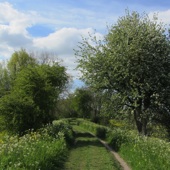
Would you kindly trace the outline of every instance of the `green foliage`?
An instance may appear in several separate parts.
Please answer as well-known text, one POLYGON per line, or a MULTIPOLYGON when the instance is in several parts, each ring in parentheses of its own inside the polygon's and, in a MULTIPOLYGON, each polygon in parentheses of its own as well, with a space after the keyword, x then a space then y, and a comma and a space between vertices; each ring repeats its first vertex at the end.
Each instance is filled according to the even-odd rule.
POLYGON ((23 96, 12 94, 9 95, 4 97, 3 97, 0 102, 0 111, 4 118, 5 129, 13 133, 18 133, 22 134, 24 131, 29 129, 32 128, 36 129, 39 128, 39 124, 37 119, 36 121, 36 116, 41 112, 36 107, 31 99, 32 98, 26 97, 22 98, 23 96))
POLYGON ((57 120, 53 121, 53 128, 54 134, 58 134, 56 133, 61 132, 64 134, 64 137, 68 145, 72 145, 74 142, 74 135, 73 130, 71 125, 69 125, 69 123, 68 119, 60 119, 62 120, 57 120))
MULTIPOLYGON (((87 87, 83 87, 81 88, 76 89, 74 93, 70 94, 65 100, 64 98, 64 104, 68 107, 63 110, 65 110, 67 114, 66 116, 73 117, 89 118, 93 120, 94 121, 98 120, 98 117, 100 112, 100 108, 101 106, 99 101, 100 101, 99 95, 98 97, 96 93, 91 89, 87 87)), ((60 106, 59 107, 60 109, 60 106)))
POLYGON ((107 140, 107 141, 112 148, 116 151, 119 151, 122 146, 123 145, 127 145, 125 144, 129 143, 133 142, 134 138, 138 135, 132 135, 134 134, 127 131, 128 130, 124 130, 117 128, 116 128, 112 130, 109 130, 106 136, 107 140))
POLYGON ((126 125, 123 121, 119 121, 114 119, 110 119, 109 122, 112 128, 113 127, 119 127, 120 128, 126 126, 126 125))
POLYGON ((98 122, 101 108, 102 107, 101 103, 102 95, 101 96, 100 92, 96 92, 91 89, 87 87, 77 88, 73 93, 70 94, 65 98, 60 99, 58 103, 57 102, 56 114, 57 118, 67 118, 72 117, 79 118, 77 117, 85 118, 89 118, 94 122, 98 122))
MULTIPOLYGON (((168 169, 170 166, 169 157, 170 159, 170 146, 169 142, 156 138, 147 137, 141 136, 136 133, 133 131, 129 131, 118 128, 108 129, 110 128, 104 127, 103 128, 107 129, 105 135, 107 141, 110 146, 118 152, 127 163, 135 170, 141 170, 146 169, 151 170, 155 170, 159 169, 164 170, 168 169)), ((82 119, 78 119, 79 125, 80 126, 93 133, 95 132, 96 127, 101 125, 98 125, 82 119)))
POLYGON ((85 39, 76 55, 79 57, 79 63, 78 67, 83 75, 83 79, 96 90, 101 89, 109 98, 108 102, 113 102, 110 105, 122 113, 123 110, 130 109, 129 113, 133 112, 134 119, 136 122, 137 128, 139 132, 145 135, 147 131, 146 127, 149 121, 151 121, 160 114, 170 111, 169 107, 170 81, 170 42, 167 33, 167 31, 163 25, 155 20, 150 20, 146 14, 141 15, 136 12, 131 13, 127 11, 126 15, 118 19, 117 23, 111 26, 107 35, 105 36, 103 41, 94 39, 92 39, 93 43, 92 46, 87 39, 85 39))
POLYGON ((92 122, 87 121, 83 119, 78 119, 78 122, 79 126, 83 127, 96 135, 97 137, 102 138, 104 139, 106 136, 107 131, 107 127, 100 125, 97 124, 92 122))
POLYGON ((67 75, 64 67, 59 65, 60 64, 55 62, 48 64, 40 64, 42 65, 34 64, 32 65, 35 61, 31 58, 29 56, 25 51, 21 51, 14 53, 14 55, 8 64, 9 64, 11 74, 13 68, 18 65, 16 73, 12 82, 12 87, 9 93, 3 96, 0 100, 0 115, 4 116, 4 121, 7 129, 11 132, 16 133, 23 134, 25 130, 32 129, 38 129, 43 125, 51 122, 54 118, 54 110, 56 106, 56 103, 62 91, 64 90, 68 80, 68 76, 67 75), (25 60, 28 61, 24 64, 25 60))
POLYGON ((122 157, 129 163, 132 168, 133 169, 137 170, 148 169, 161 169, 166 170, 169 166, 169 160, 168 162, 169 156, 169 150, 170 146, 168 142, 155 138, 150 138, 139 136, 133 132, 129 132, 124 130, 116 129, 115 129, 107 133, 107 140, 110 145, 117 151, 121 154, 122 157))
POLYGON ((12 54, 12 56, 9 61, 7 65, 8 67, 8 69, 10 73, 11 78, 14 79, 15 79, 17 74, 23 69, 26 68, 31 65, 32 66, 37 64, 35 63, 37 63, 35 58, 34 58, 23 49, 19 50, 21 51, 17 51, 12 54))
POLYGON ((73 101, 72 100, 72 105, 74 109, 77 113, 79 117, 86 118, 90 118, 91 113, 92 109, 91 106, 92 98, 91 94, 89 90, 84 88, 85 89, 81 88, 83 89, 76 89, 75 93, 74 94, 74 98, 72 99, 73 101))
POLYGON ((11 82, 10 79, 8 71, 3 65, 4 64, 5 66, 5 63, 1 64, 0 62, 0 98, 8 93, 10 89, 10 85, 11 87, 10 82, 11 82))
POLYGON ((115 139, 112 139, 112 143, 111 143, 113 147, 117 146, 122 157, 129 163, 132 168, 132 169, 137 170, 147 169, 151 170, 152 169, 156 170, 158 169, 167 170, 170 165, 168 160, 170 154, 169 150, 170 146, 169 143, 159 139, 153 138, 141 137, 133 134, 133 135, 128 133, 124 136, 120 135, 117 132, 117 138, 113 137, 115 139))
POLYGON ((30 67, 21 71, 17 77, 16 82, 15 80, 14 92, 19 93, 17 92, 22 91, 27 97, 27 95, 32 97, 36 105, 39 106, 40 110, 47 112, 53 107, 56 102, 59 95, 65 87, 65 85, 67 82, 67 78, 68 78, 65 72, 65 68, 61 66, 58 65, 58 63, 53 63, 55 64, 51 66, 49 65, 42 65, 34 67, 30 67))
POLYGON ((63 164, 67 157, 68 150, 66 146, 66 141, 65 141, 63 132, 59 132, 55 134, 55 138, 52 134, 54 134, 55 131, 51 125, 49 125, 36 132, 31 131, 27 134, 22 137, 14 136, 8 136, 4 137, 3 142, 0 147, 0 154, 1 160, 0 165, 0 169, 38 169, 47 170, 45 169, 53 170, 62 169, 63 164))
POLYGON ((57 103, 56 109, 55 110, 55 114, 56 118, 61 119, 61 118, 65 118, 78 117, 78 114, 76 110, 75 111, 74 101, 75 103, 74 98, 74 93, 72 94, 70 94, 66 97, 68 98, 60 98, 60 99, 57 103))

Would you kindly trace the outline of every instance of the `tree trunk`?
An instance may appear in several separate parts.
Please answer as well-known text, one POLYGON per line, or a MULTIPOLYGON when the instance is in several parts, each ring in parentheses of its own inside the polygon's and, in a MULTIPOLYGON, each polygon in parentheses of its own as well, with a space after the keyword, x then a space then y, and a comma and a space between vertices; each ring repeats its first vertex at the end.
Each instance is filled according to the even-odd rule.
POLYGON ((143 118, 142 116, 142 112, 140 108, 136 108, 134 112, 134 117, 137 128, 138 131, 140 135, 147 135, 147 122, 146 118, 143 118))

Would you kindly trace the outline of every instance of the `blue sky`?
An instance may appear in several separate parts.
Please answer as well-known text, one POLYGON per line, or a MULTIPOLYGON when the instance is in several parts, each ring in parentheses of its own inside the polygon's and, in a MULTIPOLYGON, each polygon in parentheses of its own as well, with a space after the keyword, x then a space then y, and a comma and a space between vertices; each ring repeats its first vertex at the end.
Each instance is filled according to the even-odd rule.
POLYGON ((77 49, 78 42, 81 42, 82 37, 88 37, 89 33, 94 34, 99 38, 102 38, 107 32, 106 26, 116 23, 118 18, 125 14, 125 9, 129 9, 131 11, 137 11, 140 13, 145 12, 152 16, 156 11, 160 20, 167 24, 170 24, 170 0, 139 0, 141 1, 133 0, 5 0, 7 1, 0 0, 0 61, 8 59, 14 51, 24 48, 29 51, 42 52, 47 51, 45 52, 55 53, 59 58, 63 60, 63 64, 67 67, 69 74, 73 76, 73 80, 77 85, 82 84, 78 79, 80 75, 78 71, 74 70, 76 66, 76 62, 73 49, 77 49))

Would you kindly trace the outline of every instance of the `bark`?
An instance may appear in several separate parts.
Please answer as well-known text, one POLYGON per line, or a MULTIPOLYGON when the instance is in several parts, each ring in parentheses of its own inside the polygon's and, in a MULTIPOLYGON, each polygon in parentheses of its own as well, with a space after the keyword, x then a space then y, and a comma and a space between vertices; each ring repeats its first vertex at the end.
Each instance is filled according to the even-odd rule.
POLYGON ((142 110, 140 108, 136 108, 134 112, 134 117, 137 128, 138 131, 140 135, 147 135, 147 119, 142 117, 142 110))

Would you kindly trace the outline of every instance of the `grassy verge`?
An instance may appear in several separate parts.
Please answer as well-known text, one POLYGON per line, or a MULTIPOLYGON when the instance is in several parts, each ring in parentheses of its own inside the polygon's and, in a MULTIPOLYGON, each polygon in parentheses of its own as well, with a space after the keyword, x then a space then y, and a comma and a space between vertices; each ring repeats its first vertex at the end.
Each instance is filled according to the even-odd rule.
POLYGON ((13 170, 15 169, 20 170, 29 170, 27 169, 36 170, 40 169, 43 170, 57 170, 57 169, 61 170, 64 163, 67 158, 68 152, 68 147, 67 149, 68 144, 71 140, 71 129, 68 124, 64 124, 66 123, 62 121, 55 121, 53 125, 49 125, 43 128, 36 132, 31 131, 25 135, 21 137, 15 136, 6 136, 4 137, 0 146, 0 156, 1 160, 0 165, 0 169, 13 170))
MULTIPOLYGON (((157 169, 165 170, 169 169, 170 165, 169 158, 170 160, 170 143, 156 138, 144 137, 138 135, 131 131, 128 131, 117 128, 111 129, 109 129, 105 127, 105 134, 103 135, 111 147, 119 153, 127 162, 131 167, 134 170, 159 170, 157 169)), ((79 120, 78 119, 78 124, 92 132, 97 131, 97 128, 101 129, 102 127, 99 125, 93 125, 95 124, 87 121, 79 120), (96 130, 93 129, 96 128, 96 130)))
POLYGON ((139 136, 129 131, 125 131, 118 129, 116 129, 111 131, 107 133, 108 139, 107 137, 108 142, 114 149, 118 151, 123 158, 127 161, 132 168, 134 170, 144 170, 142 169, 151 170, 156 170, 158 169, 165 170, 169 169, 170 165, 169 158, 170 160, 170 143, 166 142, 166 141, 155 138, 145 137, 139 136))
POLYGON ((109 170, 113 170, 120 169, 120 167, 115 160, 114 161, 113 155, 110 154, 97 139, 90 134, 83 130, 83 128, 76 126, 74 126, 74 130, 76 131, 76 144, 74 148, 70 151, 69 159, 68 160, 65 164, 65 170, 91 170, 104 170, 102 169, 109 170))

